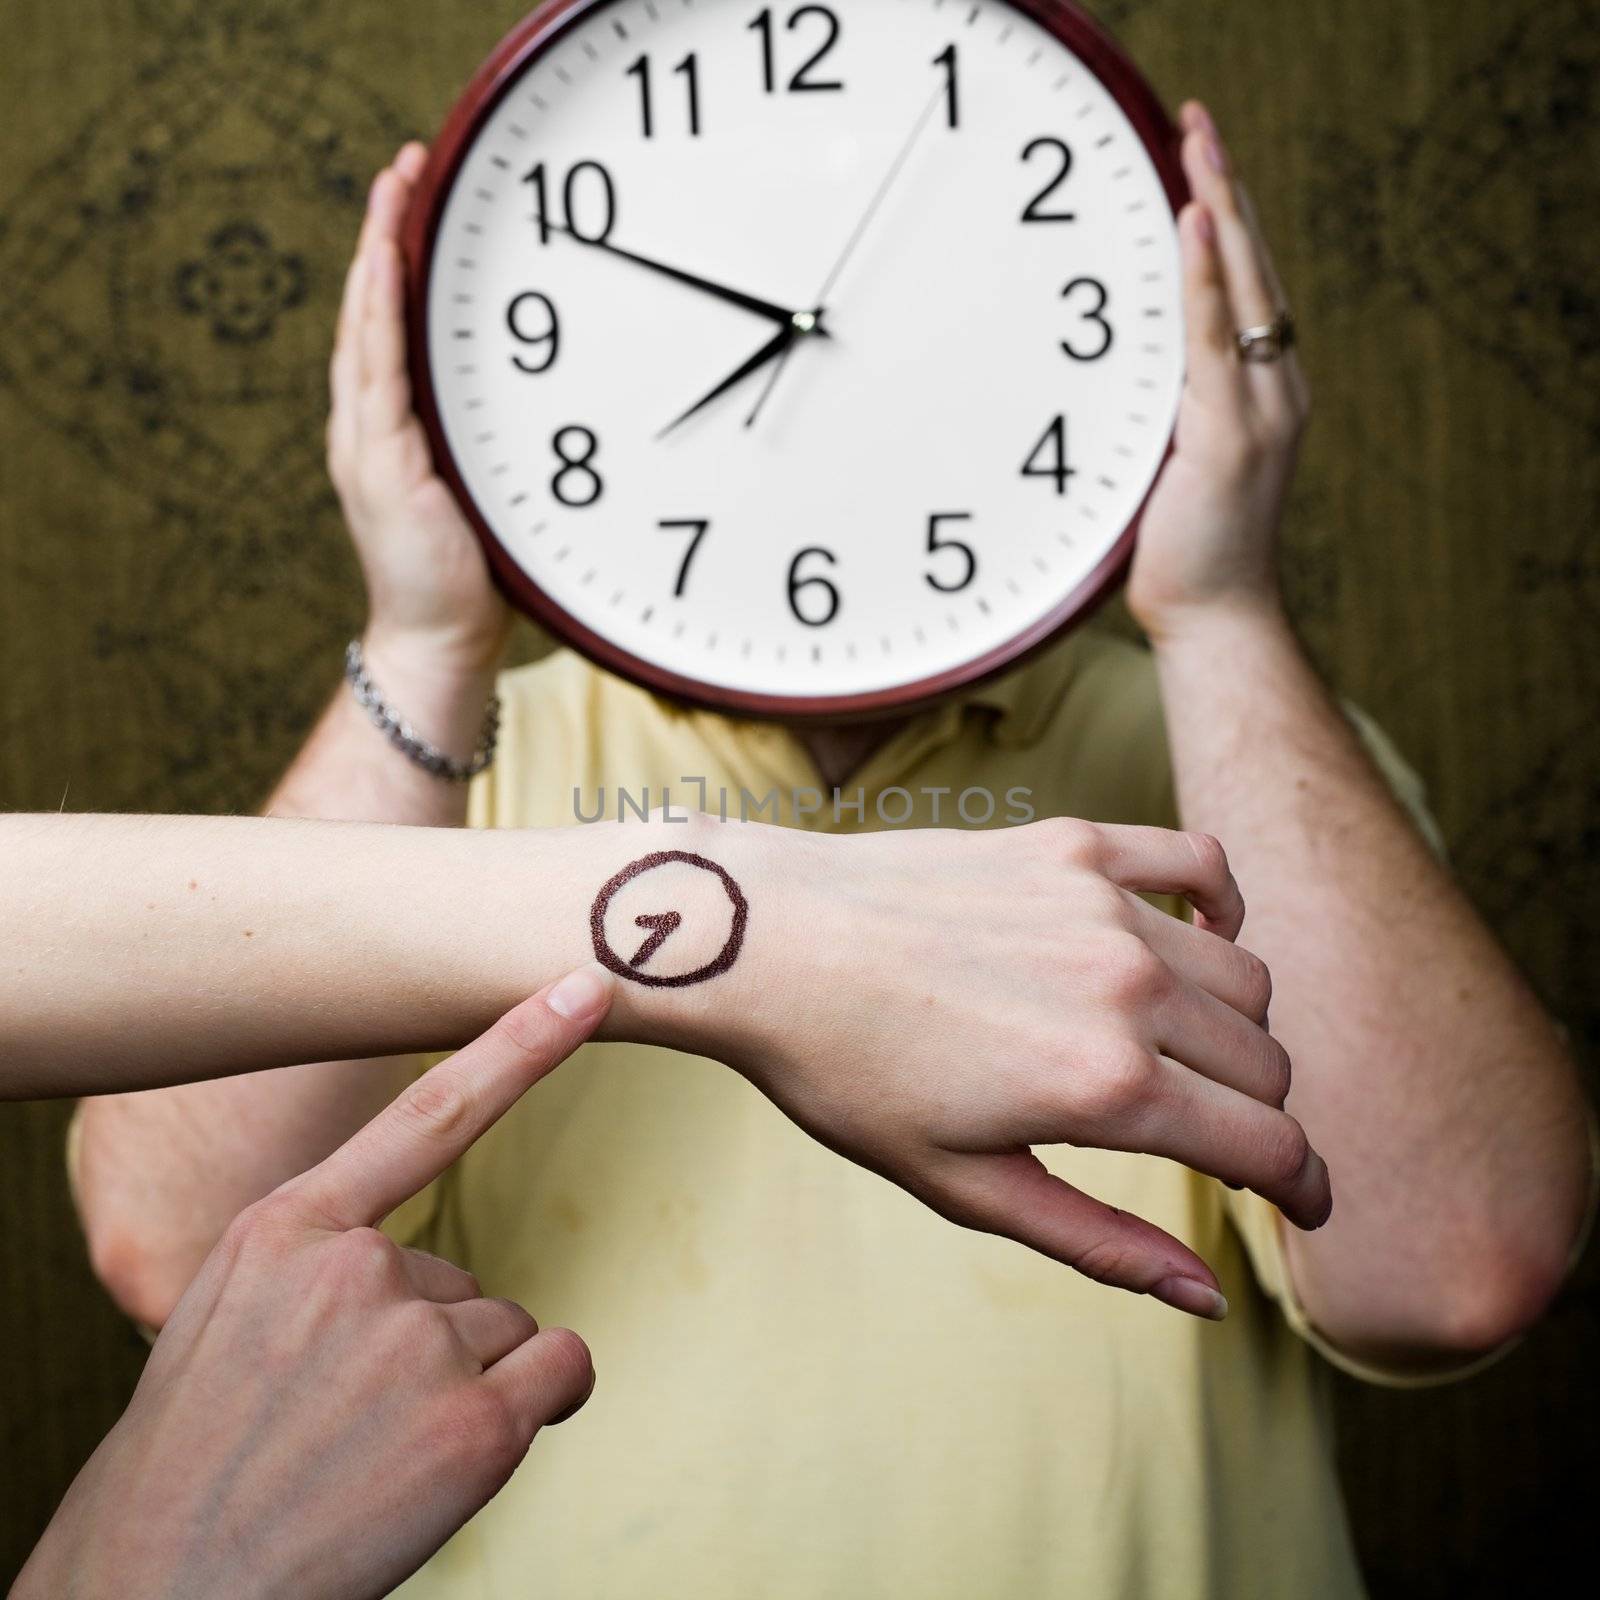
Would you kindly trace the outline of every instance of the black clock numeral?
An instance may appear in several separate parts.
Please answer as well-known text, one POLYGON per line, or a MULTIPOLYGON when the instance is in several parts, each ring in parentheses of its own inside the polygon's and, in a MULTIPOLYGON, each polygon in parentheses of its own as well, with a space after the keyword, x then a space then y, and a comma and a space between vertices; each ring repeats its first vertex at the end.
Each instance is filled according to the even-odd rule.
POLYGON ((953 42, 933 58, 933 64, 945 67, 946 89, 947 126, 951 129, 959 127, 959 112, 957 74, 957 47, 953 42))
MULTIPOLYGON (((597 161, 581 160, 569 169, 562 184, 562 224, 553 224, 590 243, 602 243, 609 237, 615 222, 616 201, 614 185, 607 169, 597 161), (579 222, 580 210, 586 210, 593 221, 593 211, 598 210, 602 218, 598 227, 586 228, 579 222), (580 207, 584 192, 599 197, 589 208, 580 207)), ((541 243, 548 243, 553 225, 549 216, 548 185, 545 162, 540 161, 522 179, 534 189, 537 224, 541 243)))
POLYGON ((1058 413, 1048 426, 1022 466, 1021 475, 1025 477, 1041 477, 1053 479, 1057 495, 1065 495, 1070 478, 1079 470, 1068 465, 1067 423, 1064 415, 1058 413))
POLYGON ((603 493, 603 480, 591 463, 598 453, 599 441, 594 432, 584 425, 569 424, 557 430, 552 439, 552 448, 561 465, 551 479, 551 492, 560 503, 571 508, 585 508, 596 503, 603 493), (569 436, 577 436, 581 442, 579 453, 574 453, 568 444, 569 436), (587 492, 569 493, 569 487, 575 478, 587 492))
POLYGON ((827 625, 837 616, 841 602, 838 590, 828 577, 814 573, 803 578, 799 574, 800 564, 808 557, 820 557, 831 566, 837 564, 837 558, 832 552, 822 547, 812 546, 801 549, 792 560, 788 572, 788 598, 791 609, 797 620, 806 626, 819 627, 827 625), (822 614, 808 615, 801 609, 799 598, 801 593, 808 589, 819 591, 826 596, 824 603, 826 609, 822 614))
MULTIPOLYGON (((671 70, 686 77, 688 127, 691 137, 700 135, 699 94, 697 59, 695 52, 691 52, 671 70)), ((625 71, 625 76, 637 76, 640 86, 643 138, 653 138, 652 98, 649 54, 641 54, 625 71)))
POLYGON ((710 525, 708 519, 663 519, 658 521, 658 529, 665 531, 692 530, 692 535, 679 568, 673 591, 674 598, 681 598, 685 593, 690 567, 700 544, 710 525))
POLYGON ((526 291, 514 297, 507 308, 506 319, 511 336, 532 350, 542 347, 542 358, 535 361, 525 360, 521 354, 512 353, 511 362, 524 374, 537 375, 547 371, 556 361, 560 345, 560 325, 555 306, 548 296, 538 291, 526 291), (542 308, 543 331, 530 333, 526 325, 535 303, 542 308))
POLYGON ((1094 297, 1094 304, 1082 313, 1082 320, 1096 325, 1102 332, 1097 346, 1081 350, 1068 340, 1060 340, 1062 351, 1073 359, 1080 361, 1094 361, 1103 358, 1111 348, 1114 341, 1113 329, 1104 314, 1108 303, 1108 290, 1101 281, 1089 277, 1079 277, 1068 283, 1062 290, 1062 298, 1071 299, 1079 290, 1087 289, 1094 297))
POLYGON ((942 593, 956 593, 968 587, 974 579, 977 571, 977 558, 971 547, 963 541, 952 538, 941 538, 939 524, 948 521, 970 521, 973 515, 967 512, 930 513, 927 530, 927 550, 932 556, 946 551, 958 553, 966 569, 957 582, 944 582, 931 571, 923 573, 925 580, 930 587, 942 593))
POLYGON ((1041 136, 1030 141, 1022 150, 1020 160, 1025 163, 1030 162, 1036 151, 1055 150, 1060 165, 1056 173, 1034 197, 1023 211, 1020 220, 1025 223, 1040 222, 1077 221, 1076 213, 1071 211, 1049 211, 1040 209, 1054 192, 1067 179, 1073 164, 1073 154, 1064 140, 1051 136, 1041 136))
MULTIPOLYGON (((791 12, 785 25, 790 32, 796 30, 807 16, 820 17, 827 34, 808 59, 793 73, 785 87, 790 92, 840 91, 844 88, 843 82, 835 79, 821 80, 808 77, 839 40, 841 26, 834 12, 824 5, 806 4, 791 12)), ((746 26, 761 35, 763 79, 764 92, 771 94, 777 90, 773 19, 771 9, 764 9, 746 26)))

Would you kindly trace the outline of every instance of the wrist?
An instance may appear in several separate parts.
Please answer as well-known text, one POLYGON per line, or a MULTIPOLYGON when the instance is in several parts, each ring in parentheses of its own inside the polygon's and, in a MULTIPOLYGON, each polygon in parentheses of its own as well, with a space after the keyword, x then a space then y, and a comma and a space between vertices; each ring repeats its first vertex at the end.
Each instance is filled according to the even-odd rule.
POLYGON ((434 640, 369 626, 360 643, 365 671, 387 706, 415 729, 422 738, 456 761, 465 762, 472 754, 482 733, 487 708, 494 691, 500 653, 459 653, 434 640))
POLYGON ((1275 587, 1170 606, 1135 616, 1159 661, 1197 653, 1210 654, 1237 644, 1292 640, 1296 637, 1279 589, 1275 587))
POLYGON ((583 960, 599 959, 618 975, 615 1000, 600 1037, 661 1045, 740 1066, 776 1047, 783 998, 796 988, 793 970, 802 959, 806 933, 796 924, 795 901, 808 869, 797 858, 817 841, 778 827, 715 818, 675 808, 646 822, 608 822, 562 830, 574 848, 570 875, 578 887, 566 917, 575 923, 583 960), (680 912, 681 922, 647 959, 632 966, 654 925, 637 926, 636 917, 680 912), (619 883, 631 867, 659 857, 668 858, 619 883), (683 984, 661 981, 698 972, 705 975, 683 984))
POLYGON ((364 644, 383 650, 401 661, 415 664, 418 669, 456 679, 492 678, 501 666, 510 632, 510 615, 506 611, 494 625, 423 625, 399 621, 373 613, 368 619, 362 633, 364 644))

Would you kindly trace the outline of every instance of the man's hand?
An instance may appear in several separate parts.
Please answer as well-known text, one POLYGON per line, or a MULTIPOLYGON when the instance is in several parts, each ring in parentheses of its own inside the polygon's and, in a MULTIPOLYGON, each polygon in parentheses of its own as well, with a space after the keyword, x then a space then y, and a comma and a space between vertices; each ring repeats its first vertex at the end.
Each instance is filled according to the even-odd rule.
POLYGON ((1310 403, 1307 384, 1293 349, 1274 363, 1242 363, 1236 338, 1242 329, 1268 325, 1287 306, 1248 197, 1232 175, 1227 157, 1207 110, 1193 102, 1183 108, 1183 162, 1195 198, 1180 217, 1189 367, 1177 425, 1175 454, 1167 463, 1146 510, 1128 589, 1129 608, 1156 643, 1200 615, 1276 614, 1281 606, 1277 567, 1277 533, 1310 403))
POLYGON ((523 1094, 590 1035, 610 1005, 611 977, 595 967, 581 969, 514 1009, 473 1044, 422 1077, 331 1157, 241 1213, 201 1269, 156 1343, 128 1411, 77 1479, 13 1593, 25 1597, 296 1597, 353 1600, 390 1593, 505 1484, 541 1426, 562 1420, 585 1402, 594 1380, 587 1350, 572 1332, 540 1329, 520 1305, 482 1297, 473 1276, 438 1258, 394 1245, 375 1225, 447 1168, 523 1094))
POLYGON ((346 286, 331 370, 332 407, 328 431, 329 464, 362 566, 369 600, 369 637, 383 658, 398 656, 464 672, 490 671, 498 661, 509 626, 509 611, 493 585, 482 552, 451 493, 435 471, 426 438, 413 411, 403 316, 403 269, 398 234, 427 155, 422 146, 412 143, 377 177, 371 191, 367 217, 346 286))
MULTIPOLYGON (((1062 1143, 1164 1156, 1266 1196, 1299 1228, 1319 1228, 1332 1208, 1327 1168, 1282 1106, 1291 1081, 1288 1057, 1265 1029, 1270 982, 1264 964, 1234 944, 1245 910, 1221 846, 1206 836, 1058 819, 1000 833, 923 832, 823 838, 735 823, 668 829, 731 869, 750 897, 746 946, 728 979, 683 993, 711 997, 720 1017, 695 1013, 701 1036, 819 1141, 897 1183, 955 1222, 1010 1237, 1099 1280, 1211 1318, 1226 1312, 1214 1275, 1196 1254, 1157 1227, 1104 1205, 1048 1173, 1029 1146, 1062 1143), (1197 927, 1164 915, 1139 898, 1139 891, 1184 895, 1200 914, 1197 927)), ((617 1018, 640 1003, 625 983, 617 1018)))

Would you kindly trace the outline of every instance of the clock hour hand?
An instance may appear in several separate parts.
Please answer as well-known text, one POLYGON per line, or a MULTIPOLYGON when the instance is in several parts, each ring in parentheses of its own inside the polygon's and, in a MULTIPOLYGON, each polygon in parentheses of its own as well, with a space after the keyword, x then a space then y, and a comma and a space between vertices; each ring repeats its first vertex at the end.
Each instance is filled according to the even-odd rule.
POLYGON ((765 365, 785 354, 796 340, 813 331, 821 331, 820 322, 812 318, 810 327, 803 327, 801 319, 809 315, 802 313, 788 319, 788 326, 783 328, 749 358, 668 424, 656 435, 657 439, 664 437, 685 421, 765 365))
POLYGON ((797 314, 792 310, 671 265, 612 244, 607 239, 587 237, 553 221, 544 221, 541 226, 564 234, 573 240, 627 260, 687 286, 695 288, 780 324, 791 324, 797 314))

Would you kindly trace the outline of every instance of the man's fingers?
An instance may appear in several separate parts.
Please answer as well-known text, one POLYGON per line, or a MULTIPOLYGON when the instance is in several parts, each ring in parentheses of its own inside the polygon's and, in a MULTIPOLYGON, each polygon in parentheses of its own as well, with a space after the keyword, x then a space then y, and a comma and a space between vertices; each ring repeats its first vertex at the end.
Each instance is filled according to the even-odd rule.
POLYGON ((1331 1212, 1332 1198, 1327 1165, 1311 1146, 1301 1125, 1285 1113, 1201 1075, 1178 1061, 1162 1058, 1155 1063, 1155 1074, 1141 1110, 1128 1116, 1123 1127, 1109 1129, 1103 1143, 1107 1147, 1166 1157, 1234 1185, 1249 1188, 1278 1207, 1289 1221, 1305 1231, 1323 1226, 1331 1212))
POLYGON ((410 141, 400 150, 395 159, 394 166, 404 181, 409 185, 414 186, 421 176, 426 166, 429 152, 427 146, 419 141, 410 141))
POLYGON ((1095 828, 1091 850, 1094 865, 1119 887, 1137 892, 1179 895, 1190 902, 1199 916, 1199 926, 1230 941, 1238 937, 1246 907, 1221 843, 1210 835, 1128 825, 1109 825, 1095 828))
POLYGON ((1266 1023, 1272 989, 1270 973, 1265 963, 1245 948, 1161 911, 1129 893, 1129 912, 1137 932, 1174 972, 1258 1024, 1266 1023))
MULTIPOLYGON (((1187 106, 1183 161, 1194 194, 1214 218, 1234 330, 1270 325, 1288 305, 1250 202, 1234 170, 1213 119, 1202 105, 1187 106)), ((1273 363, 1250 365, 1246 378, 1264 403, 1280 402, 1304 385, 1293 351, 1273 363)))
POLYGON ((1186 348, 1186 384, 1205 404, 1219 408, 1237 403, 1243 393, 1237 358, 1237 331, 1230 306, 1218 248, 1215 222, 1205 205, 1190 203, 1179 216, 1179 234, 1182 263, 1186 348))
POLYGON ((1213 217, 1231 312, 1238 328, 1269 324, 1278 310, 1253 237, 1241 212, 1232 171, 1218 133, 1210 126, 1193 128, 1185 137, 1182 148, 1183 162, 1193 195, 1213 217))
POLYGON ((363 385, 362 340, 368 279, 367 250, 373 201, 370 192, 358 243, 345 278, 329 372, 331 410, 329 443, 331 452, 339 458, 350 453, 355 443, 356 410, 363 385))
POLYGON ((421 1298, 444 1304, 468 1301, 481 1296, 481 1288, 473 1274, 454 1264, 427 1252, 414 1249, 404 1249, 401 1257, 403 1268, 412 1290, 421 1298))
MULTIPOLYGON (((1280 312, 1290 308, 1286 292, 1273 262, 1252 197, 1244 185, 1239 182, 1236 186, 1240 210, 1253 238, 1269 284, 1274 304, 1280 312)), ((1297 346, 1291 346, 1277 364, 1290 391, 1303 413, 1309 405, 1310 393, 1297 346)))
POLYGON ((1109 1207, 1052 1175, 1030 1151, 1009 1154, 955 1156, 930 1199, 936 1209, 961 1224, 1016 1240, 1105 1284, 1154 1297, 1196 1315, 1220 1320, 1227 1308, 1216 1279, 1203 1260, 1169 1234, 1138 1217, 1109 1207))
POLYGON ((484 1369, 488 1369, 534 1337, 539 1331, 537 1322, 523 1307, 507 1299, 493 1298, 475 1298, 450 1306, 446 1313, 465 1349, 484 1369))
POLYGON ((585 1403, 594 1387, 595 1375, 588 1349, 578 1335, 562 1327, 542 1331, 501 1358, 485 1372, 484 1380, 498 1391, 511 1409, 522 1436, 530 1441, 539 1428, 566 1420, 585 1403))
POLYGON ((363 431, 378 439, 394 432, 408 421, 412 413, 404 313, 404 266, 398 246, 389 238, 376 239, 369 253, 370 286, 361 334, 364 387, 360 401, 363 431))
POLYGON ((374 1225, 444 1172, 532 1085, 587 1039, 609 1009, 614 979, 596 964, 574 971, 515 1008, 471 1044, 412 1083, 396 1100, 321 1164, 279 1190, 280 1203, 299 1208, 308 1219, 338 1230, 374 1225))

